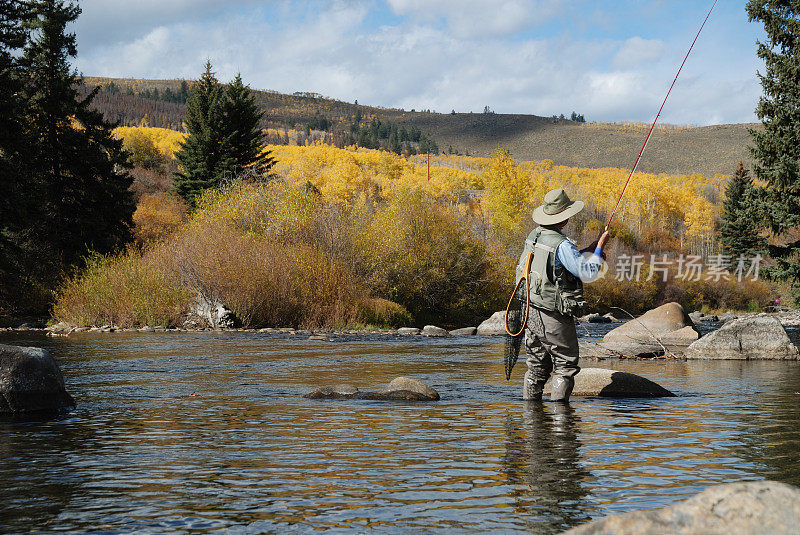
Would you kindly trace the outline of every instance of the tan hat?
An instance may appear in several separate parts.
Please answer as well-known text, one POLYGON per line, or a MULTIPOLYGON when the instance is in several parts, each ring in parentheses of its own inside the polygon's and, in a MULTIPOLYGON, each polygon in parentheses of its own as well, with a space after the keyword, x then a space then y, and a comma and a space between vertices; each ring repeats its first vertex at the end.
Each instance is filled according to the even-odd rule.
POLYGON ((532 215, 534 222, 540 225, 552 225, 560 223, 579 213, 584 207, 583 201, 571 201, 565 191, 559 188, 549 191, 544 198, 545 203, 535 209, 532 215))

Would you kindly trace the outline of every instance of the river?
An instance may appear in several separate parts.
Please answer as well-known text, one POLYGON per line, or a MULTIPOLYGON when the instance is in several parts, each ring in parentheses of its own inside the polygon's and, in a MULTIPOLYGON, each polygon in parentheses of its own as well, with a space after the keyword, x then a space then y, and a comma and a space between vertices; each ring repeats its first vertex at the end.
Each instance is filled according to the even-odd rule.
POLYGON ((49 339, 38 333, 2 333, 0 343, 47 347, 59 360, 78 407, 59 421, 0 423, 0 532, 179 533, 224 530, 230 533, 356 532, 445 533, 460 532, 553 533, 611 513, 664 506, 719 483, 767 478, 800 486, 800 362, 774 362, 642 360, 581 361, 583 367, 609 367, 646 376, 676 393, 678 397, 652 400, 575 399, 567 406, 547 402, 527 406, 520 400, 524 362, 516 366, 511 384, 504 379, 500 338, 367 337, 315 341, 255 333, 74 334, 68 339, 49 339), (422 379, 440 392, 442 400, 434 403, 308 400, 301 396, 321 383, 352 383, 364 389, 378 388, 400 374, 422 379))

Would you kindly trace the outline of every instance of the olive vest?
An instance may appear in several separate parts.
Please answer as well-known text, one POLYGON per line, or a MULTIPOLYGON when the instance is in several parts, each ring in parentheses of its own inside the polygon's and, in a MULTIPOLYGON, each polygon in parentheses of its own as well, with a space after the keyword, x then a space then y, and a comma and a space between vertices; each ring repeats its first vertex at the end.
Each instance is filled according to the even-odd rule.
POLYGON ((562 266, 556 269, 556 252, 559 245, 568 238, 558 231, 542 227, 538 227, 531 232, 526 240, 524 249, 517 267, 517 281, 521 277, 528 254, 533 252, 533 259, 530 272, 530 299, 532 305, 542 310, 561 313, 570 316, 581 316, 586 305, 583 295, 583 282, 562 266))

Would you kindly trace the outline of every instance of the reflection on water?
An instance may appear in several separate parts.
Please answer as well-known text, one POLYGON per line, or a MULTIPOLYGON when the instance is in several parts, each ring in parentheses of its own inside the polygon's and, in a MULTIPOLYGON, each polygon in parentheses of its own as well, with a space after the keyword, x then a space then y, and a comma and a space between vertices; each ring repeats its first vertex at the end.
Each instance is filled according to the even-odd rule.
POLYGON ((546 402, 525 405, 519 398, 523 369, 517 369, 511 383, 505 382, 499 341, 486 338, 456 339, 401 338, 335 342, 278 339, 243 333, 89 335, 53 341, 37 335, 1 336, 0 343, 47 346, 60 360, 70 389, 80 407, 61 421, 0 423, 0 532, 61 530, 123 532, 171 532, 227 530, 238 533, 326 530, 442 533, 454 530, 552 533, 608 513, 663 506, 719 482, 766 478, 800 485, 800 394, 800 364, 787 362, 604 361, 583 366, 607 366, 645 375, 677 393, 679 397, 655 400, 576 399, 568 406, 546 402), (399 374, 420 378, 441 391, 442 401, 429 404, 305 400, 301 395, 320 383, 351 382, 363 388, 377 388, 399 374))

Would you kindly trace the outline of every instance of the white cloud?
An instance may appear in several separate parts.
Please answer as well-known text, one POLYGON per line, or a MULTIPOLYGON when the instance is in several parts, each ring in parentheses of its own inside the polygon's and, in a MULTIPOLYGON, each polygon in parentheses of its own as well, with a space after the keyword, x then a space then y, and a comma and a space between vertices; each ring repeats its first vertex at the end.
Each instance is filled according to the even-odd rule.
MULTIPOLYGON (((395 13, 407 17, 398 24, 371 25, 374 4, 367 0, 301 0, 316 8, 305 11, 287 3, 287 18, 258 16, 260 8, 245 0, 236 2, 237 9, 223 10, 204 0, 186 8, 189 0, 164 0, 166 17, 153 16, 155 3, 148 1, 138 7, 126 7, 112 17, 131 17, 136 23, 121 30, 117 38, 103 41, 89 30, 82 36, 76 68, 88 75, 121 76, 143 78, 197 78, 206 59, 211 59, 220 79, 229 81, 238 71, 252 87, 286 92, 309 91, 367 104, 443 111, 481 111, 486 104, 499 113, 568 114, 574 110, 592 120, 651 120, 671 80, 683 45, 634 37, 624 41, 589 37, 581 41, 568 32, 549 38, 491 35, 508 31, 525 18, 513 12, 530 1, 441 0, 430 5, 420 0, 388 0, 395 13), (431 23, 425 16, 446 17, 447 24, 431 23), (180 17, 181 10, 197 12, 180 17), (482 21, 481 30, 469 25, 482 21)), ((666 122, 699 124, 753 120, 753 109, 760 90, 753 71, 754 59, 736 65, 718 59, 707 47, 687 64, 662 118, 666 122)), ((113 15, 89 12, 100 0, 84 1, 85 17, 98 21, 113 15)), ((534 3, 555 9, 558 1, 534 3)))
POLYGON ((428 0, 388 0, 388 4, 396 14, 411 16, 420 21, 429 22, 442 18, 446 20, 449 27, 457 37, 467 38, 486 35, 493 36, 513 34, 521 30, 543 23, 554 15, 562 2, 558 0, 439 0, 435 2, 428 0))
POLYGON ((636 36, 625 41, 620 47, 613 59, 613 63, 617 68, 630 69, 644 63, 652 63, 660 60, 663 56, 664 44, 661 40, 649 40, 636 36))

